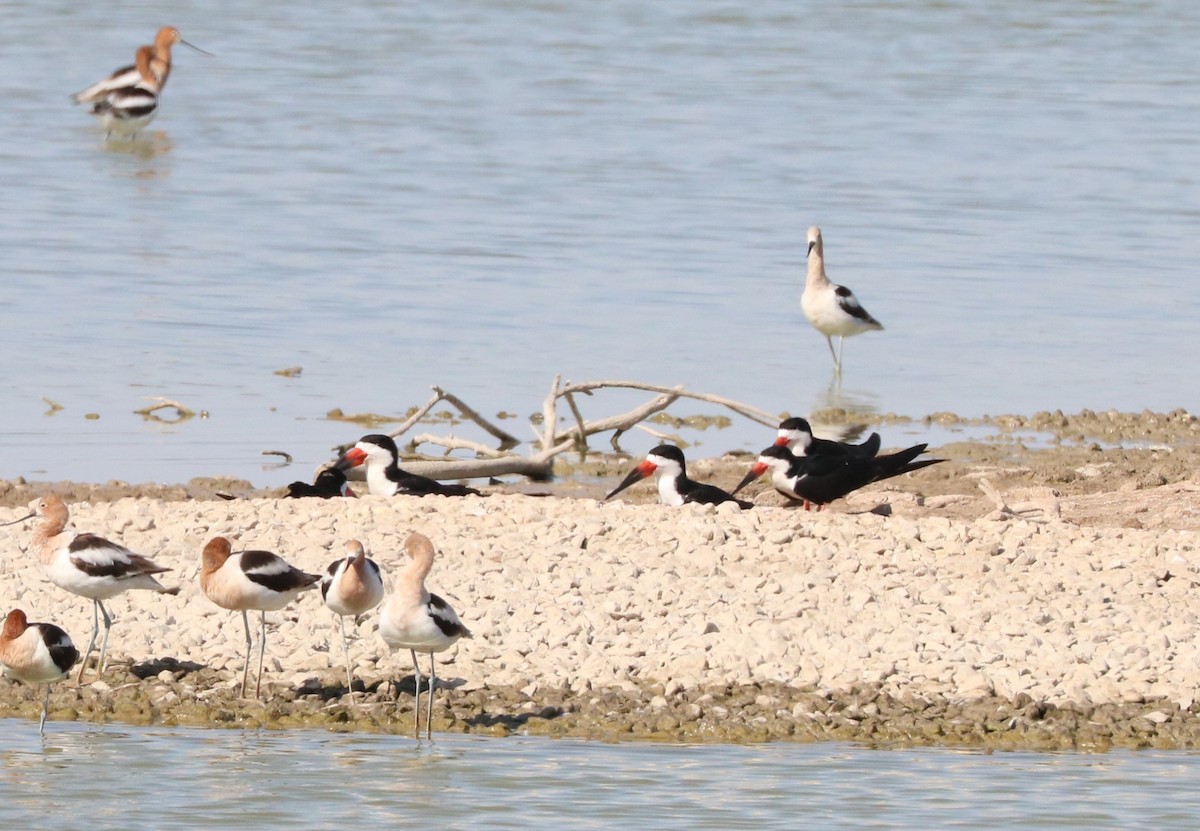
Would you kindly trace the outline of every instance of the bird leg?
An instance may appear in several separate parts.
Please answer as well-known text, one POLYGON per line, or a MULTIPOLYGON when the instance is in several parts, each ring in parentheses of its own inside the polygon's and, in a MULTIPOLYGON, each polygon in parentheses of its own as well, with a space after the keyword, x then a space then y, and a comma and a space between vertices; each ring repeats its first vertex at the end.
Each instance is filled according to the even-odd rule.
POLYGON ((430 652, 431 665, 431 669, 427 695, 427 739, 431 739, 431 732, 433 697, 436 686, 436 659, 435 654, 430 652))
POLYGON ((79 671, 75 682, 80 685, 89 658, 95 643, 99 628, 99 601, 94 599, 93 614, 93 628, 92 633, 79 665, 79 671))
POLYGON ((260 658, 258 668, 258 673, 256 679, 256 701, 260 696, 261 681, 265 652, 265 638, 266 632, 265 611, 260 611, 261 628, 260 639, 260 658))
POLYGON ((98 660, 98 676, 103 673, 106 667, 106 651, 111 627, 112 619, 100 600, 96 599, 96 603, 103 618, 105 629, 98 660))
POLYGON ((419 708, 421 681, 421 675, 418 660, 415 650, 409 650, 414 664, 415 676, 415 685, 414 722, 414 737, 419 740, 420 736, 419 727, 419 708))
POLYGON ((352 671, 348 649, 348 644, 345 631, 344 623, 345 617, 341 615, 338 616, 347 674, 347 694, 351 696, 353 702, 353 682, 352 671))
POLYGON ((44 737, 44 725, 47 719, 49 698, 50 694, 50 685, 48 682, 45 686, 45 694, 39 724, 39 736, 44 737))
POLYGON ((249 628, 247 610, 242 610, 245 634, 246 651, 240 697, 245 699, 249 664, 252 647, 252 640, 249 628))
POLYGON ((835 350, 832 343, 832 336, 826 335, 827 343, 834 363, 835 375, 840 374, 841 369, 840 358, 838 354, 835 350))

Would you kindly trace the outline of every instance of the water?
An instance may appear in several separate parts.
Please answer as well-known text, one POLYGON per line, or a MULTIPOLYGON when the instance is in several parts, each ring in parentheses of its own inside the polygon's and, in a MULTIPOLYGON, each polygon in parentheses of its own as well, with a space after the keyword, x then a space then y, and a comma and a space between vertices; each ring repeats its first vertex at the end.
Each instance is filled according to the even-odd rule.
MULTIPOLYGON (((1196 409, 1195 328, 1200 92, 1193 80, 1200 7, 1188 0, 1129 3, 811 2, 585 2, 284 5, 207 0, 175 7, 10 1, 0 64, 8 116, 0 125, 0 158, 7 208, 0 222, 5 383, 0 386, 0 476, 179 481, 194 475, 239 474, 265 486, 296 479, 364 429, 324 420, 327 411, 404 413, 439 383, 488 415, 504 409, 522 417, 503 424, 523 440, 555 374, 574 380, 633 379, 720 394, 775 412, 803 413, 828 403, 917 416, 948 409, 968 416, 1059 408, 1196 409), (165 22, 216 57, 181 48, 149 138, 132 148, 107 146, 67 95, 123 62, 165 22), (822 225, 831 278, 849 285, 888 329, 849 340, 842 386, 833 385, 826 346, 799 313, 807 225, 822 225), (210 416, 166 424, 132 414, 161 395, 210 416), (275 448, 295 453, 297 465, 279 471, 259 454, 275 448), (301 365, 298 378, 273 373, 301 365)), ((734 430, 699 437, 710 452, 763 444, 763 429, 739 420, 734 430)), ((600 395, 583 403, 588 418, 614 414, 649 396, 600 395)), ((721 410, 682 404, 677 414, 721 410)))
POLYGON ((90 828, 353 828, 436 827, 441 828, 622 827, 647 823, 662 829, 729 829, 1124 828, 1193 829, 1200 814, 1200 799, 1193 786, 1200 760, 1194 753, 1114 751, 1100 755, 973 752, 941 749, 874 750, 843 744, 732 746, 613 744, 517 737, 498 739, 439 735, 430 745, 399 738, 301 731, 270 733, 50 723, 43 745, 32 722, 4 718, 0 723, 0 813, 7 827, 69 828, 86 814, 90 828))

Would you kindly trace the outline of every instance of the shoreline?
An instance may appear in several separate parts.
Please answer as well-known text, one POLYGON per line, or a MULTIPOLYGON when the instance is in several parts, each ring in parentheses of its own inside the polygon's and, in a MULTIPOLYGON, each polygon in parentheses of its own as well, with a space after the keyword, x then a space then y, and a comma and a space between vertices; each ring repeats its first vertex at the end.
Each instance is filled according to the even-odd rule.
MULTIPOLYGON (((1200 618, 1189 597, 1200 578, 1200 501, 1195 448, 1181 440, 1177 446, 1103 449, 1084 443, 1042 448, 984 442, 931 449, 952 461, 867 488, 819 513, 780 507, 774 493, 752 491, 760 507, 657 506, 652 484, 637 485, 609 504, 584 496, 531 496, 494 485, 485 498, 362 498, 355 500, 212 499, 196 483, 133 495, 79 483, 0 482, 0 522, 19 516, 39 491, 65 489, 76 527, 104 535, 169 567, 183 589, 178 599, 131 591, 107 603, 114 616, 109 668, 100 684, 59 682, 52 693, 48 731, 56 719, 253 727, 305 726, 404 734, 411 730, 412 668, 408 654, 389 654, 367 619, 351 643, 356 675, 370 690, 360 707, 348 703, 335 620, 314 591, 269 619, 263 704, 237 700, 244 643, 240 616, 209 604, 196 585, 201 547, 212 535, 227 535, 240 547, 268 548, 309 572, 323 571, 349 537, 361 539, 387 574, 410 530, 428 534, 440 551, 428 584, 453 604, 477 636, 440 655, 435 729, 460 732, 691 741, 846 740, 884 744, 947 744, 1011 748, 1195 747, 1200 744, 1200 618), (401 680, 399 702, 383 691, 391 677, 401 680)), ((91 604, 47 583, 29 547, 31 524, 0 528, 0 606, 64 626, 81 649, 91 631, 91 604)), ((41 692, 0 681, 0 715, 37 715, 41 692)), ((745 471, 747 458, 726 457, 689 464, 692 477, 721 484, 745 471)), ((602 482, 629 469, 630 460, 598 462, 602 482)))
MULTIPOLYGON (((540 690, 533 697, 517 687, 486 687, 463 694, 439 686, 433 725, 435 732, 500 737, 519 735, 612 742, 626 741, 698 744, 838 741, 885 748, 940 746, 987 750, 1064 751, 1101 752, 1114 749, 1194 749, 1200 746, 1200 713, 1166 700, 1085 705, 1068 702, 1058 705, 1019 695, 1012 699, 993 696, 966 701, 937 697, 894 697, 873 686, 838 691, 802 689, 774 684, 702 687, 686 691, 654 683, 632 689, 613 688, 581 695, 569 689, 540 690)), ((294 685, 270 684, 272 698, 257 701, 238 699, 232 689, 218 689, 224 679, 207 670, 189 671, 179 678, 115 674, 111 666, 107 681, 52 693, 47 729, 66 721, 143 726, 268 730, 305 729, 412 736, 412 674, 403 677, 398 700, 384 682, 357 693, 352 704, 344 697, 345 687, 313 675, 294 685)), ((41 707, 41 691, 25 686, 5 698, 0 716, 36 721, 41 707)))

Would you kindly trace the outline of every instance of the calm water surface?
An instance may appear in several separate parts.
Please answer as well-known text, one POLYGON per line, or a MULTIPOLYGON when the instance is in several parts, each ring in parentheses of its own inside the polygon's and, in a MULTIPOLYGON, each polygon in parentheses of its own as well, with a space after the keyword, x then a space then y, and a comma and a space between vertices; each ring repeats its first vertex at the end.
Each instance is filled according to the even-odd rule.
MULTIPOLYGON (((1060 408, 1199 408, 1196 374, 1200 191, 1200 89, 1194 80, 1200 6, 1190 0, 1013 2, 632 2, 250 4, 211 0, 173 6, 7 2, 0 65, 7 115, 0 123, 0 163, 7 208, 0 219, 0 305, 6 376, 0 387, 0 476, 177 481, 201 474, 241 474, 262 485, 289 482, 363 430, 323 420, 328 409, 401 413, 440 383, 489 415, 503 409, 523 417, 506 425, 522 439, 555 374, 574 380, 628 378, 718 393, 773 411, 805 412, 828 403, 918 416, 945 409, 968 415, 1060 408), (67 96, 123 62, 164 23, 217 56, 179 49, 157 121, 136 146, 109 146, 67 96), (844 385, 832 388, 828 351, 799 313, 807 225, 823 226, 830 276, 851 286, 888 329, 849 341, 844 385), (132 413, 161 395, 210 414, 176 425, 147 422, 132 413), (266 471, 259 452, 273 448, 296 454, 295 468, 266 471), (301 365, 299 378, 273 373, 301 365)), ((763 444, 763 429, 746 424, 701 439, 711 452, 763 444)), ((583 404, 589 418, 620 412, 644 397, 600 396, 583 404)))
POLYGON ((932 749, 881 751, 840 744, 736 746, 609 744, 529 738, 436 737, 431 744, 391 737, 341 735, 299 730, 279 734, 49 723, 45 743, 38 740, 34 722, 0 719, 0 814, 7 827, 76 828, 84 815, 90 828, 361 828, 571 828, 754 829, 836 828, 857 829, 1001 828, 1194 829, 1200 817, 1200 798, 1194 786, 1200 759, 1192 753, 1113 752, 1100 755, 1007 753, 993 754, 932 749))

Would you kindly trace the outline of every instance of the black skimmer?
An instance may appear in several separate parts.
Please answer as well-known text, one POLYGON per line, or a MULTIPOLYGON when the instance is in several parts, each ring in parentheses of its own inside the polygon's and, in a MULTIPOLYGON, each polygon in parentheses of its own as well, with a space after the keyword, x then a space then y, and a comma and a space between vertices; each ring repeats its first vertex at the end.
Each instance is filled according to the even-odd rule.
POLYGON ((39 734, 44 736, 44 726, 47 716, 51 682, 65 678, 79 658, 79 653, 66 632, 54 624, 44 623, 29 623, 23 610, 15 609, 6 616, 0 636, 0 672, 27 684, 44 684, 46 688, 39 724, 39 734))
POLYGON ((774 445, 761 451, 758 460, 734 490, 734 494, 768 470, 772 473, 771 484, 780 493, 790 499, 803 502, 806 510, 813 504, 821 506, 842 497, 868 484, 922 468, 943 461, 942 459, 915 459, 926 450, 927 444, 919 444, 898 452, 867 458, 848 456, 796 456, 786 446, 774 445))
POLYGON ((399 494, 418 496, 435 495, 452 496, 481 495, 479 491, 461 484, 446 484, 433 479, 408 472, 398 466, 399 450, 391 437, 380 434, 366 435, 344 454, 334 467, 341 470, 365 464, 369 492, 373 495, 393 496, 399 494))
POLYGON ((820 228, 813 226, 808 229, 807 280, 801 299, 803 312, 813 327, 825 336, 834 361, 835 373, 840 374, 842 365, 842 349, 845 337, 857 335, 870 330, 882 330, 883 326, 866 311, 849 288, 832 283, 826 275, 823 256, 823 243, 820 228), (831 340, 834 335, 839 336, 839 347, 835 353, 831 340))
POLYGON ((357 540, 351 539, 345 544, 346 556, 330 563, 320 585, 322 595, 325 605, 338 615, 347 673, 347 693, 353 695, 353 677, 344 625, 347 616, 355 619, 376 607, 384 598, 384 589, 380 568, 375 561, 367 557, 363 545, 357 540))
POLYGON ((873 433, 862 443, 854 444, 815 437, 808 421, 800 416, 787 419, 780 423, 774 446, 787 446, 796 456, 816 456, 821 455, 841 457, 848 456, 860 458, 869 458, 878 454, 881 444, 881 439, 878 433, 873 433))
POLYGON ((69 526, 69 511, 63 500, 55 494, 49 494, 31 502, 31 514, 6 524, 14 524, 37 516, 42 521, 32 536, 32 544, 51 583, 72 593, 93 600, 93 632, 79 664, 79 671, 76 681, 80 682, 98 635, 100 615, 104 623, 104 633, 97 664, 97 675, 105 670, 107 644, 113 620, 102 602, 127 590, 139 589, 172 595, 179 594, 179 587, 166 588, 154 576, 171 570, 118 544, 93 534, 80 532, 69 526))
POLYGON ((461 638, 473 636, 446 600, 426 590, 425 580, 431 570, 435 555, 434 545, 426 536, 414 532, 406 539, 403 564, 395 579, 394 590, 381 609, 378 624, 379 635, 391 649, 410 649, 415 671, 416 695, 414 706, 415 737, 420 735, 419 711, 421 676, 417 653, 426 653, 431 657, 427 699, 426 736, 431 736, 432 707, 436 681, 436 653, 446 650, 461 638))
POLYGON ((303 591, 314 587, 321 579, 320 575, 303 572, 270 551, 254 550, 232 553, 231 543, 227 538, 218 536, 209 541, 203 549, 199 580, 203 593, 219 607, 242 612, 246 641, 246 652, 240 696, 245 697, 252 642, 248 619, 248 610, 260 610, 260 657, 255 697, 260 693, 266 634, 265 612, 282 610, 303 591))
POLYGON ((738 499, 729 493, 713 485, 695 482, 687 477, 685 457, 677 446, 663 444, 651 450, 643 461, 627 475, 623 481, 604 498, 609 499, 629 486, 658 472, 658 489, 660 501, 663 505, 678 506, 688 503, 715 504, 734 502, 744 509, 753 507, 752 503, 738 499))
POLYGON ((354 491, 349 487, 344 470, 336 467, 328 467, 320 471, 312 484, 300 481, 289 484, 284 498, 298 498, 313 497, 325 499, 340 497, 355 497, 354 491))

